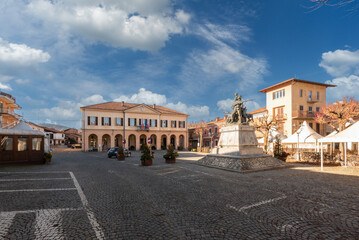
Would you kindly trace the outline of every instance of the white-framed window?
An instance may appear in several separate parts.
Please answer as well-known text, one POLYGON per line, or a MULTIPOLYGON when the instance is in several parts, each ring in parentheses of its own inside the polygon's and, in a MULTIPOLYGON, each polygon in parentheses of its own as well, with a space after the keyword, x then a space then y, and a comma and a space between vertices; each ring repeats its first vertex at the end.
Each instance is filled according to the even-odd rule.
POLYGON ((168 126, 168 121, 166 120, 161 120, 161 127, 163 128, 167 128, 168 126))
POLYGON ((111 118, 109 117, 102 117, 102 125, 105 126, 110 126, 111 124, 111 118))
POLYGON ((123 126, 123 118, 116 118, 116 124, 115 122, 116 126, 123 126))
POLYGON ((273 92, 273 100, 279 98, 285 97, 285 89, 280 90, 275 92, 273 92))
POLYGON ((171 120, 171 128, 177 128, 177 121, 173 120, 171 120))
POLYGON ((128 126, 136 126, 136 118, 128 118, 128 126))

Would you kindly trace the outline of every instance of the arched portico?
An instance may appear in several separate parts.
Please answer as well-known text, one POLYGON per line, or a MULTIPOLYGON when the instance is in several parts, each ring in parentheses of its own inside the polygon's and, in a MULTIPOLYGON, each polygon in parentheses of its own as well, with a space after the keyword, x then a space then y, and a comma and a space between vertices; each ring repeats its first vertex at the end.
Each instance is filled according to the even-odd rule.
POLYGON ((179 138, 179 147, 183 148, 182 149, 182 151, 185 147, 185 139, 184 135, 180 135, 179 138))
POLYGON ((102 151, 107 151, 110 147, 111 149, 111 139, 110 135, 106 134, 102 136, 102 151))
POLYGON ((97 150, 98 148, 98 138, 96 134, 90 134, 88 138, 89 146, 88 150, 90 151, 97 150))
POLYGON ((171 135, 170 138, 170 144, 174 146, 175 148, 176 146, 176 136, 175 135, 171 135))
POLYGON ((157 149, 156 145, 157 147, 157 136, 154 134, 152 134, 150 138, 151 138, 151 148, 152 150, 156 150, 157 149))
POLYGON ((121 134, 117 134, 115 137, 115 147, 123 146, 123 142, 122 144, 123 138, 121 134))
POLYGON ((161 149, 166 149, 167 147, 167 136, 166 135, 162 135, 161 138, 161 149))
POLYGON ((140 145, 145 144, 147 144, 147 138, 145 134, 141 134, 143 135, 140 135, 140 145))
POLYGON ((133 150, 132 151, 136 150, 136 136, 134 134, 130 134, 132 135, 129 135, 128 142, 128 146, 129 150, 133 150))

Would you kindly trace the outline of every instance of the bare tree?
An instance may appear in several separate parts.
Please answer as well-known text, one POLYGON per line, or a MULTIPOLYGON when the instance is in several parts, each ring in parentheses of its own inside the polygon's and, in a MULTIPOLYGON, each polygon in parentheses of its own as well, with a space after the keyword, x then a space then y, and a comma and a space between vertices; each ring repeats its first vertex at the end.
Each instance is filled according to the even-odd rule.
MULTIPOLYGON (((344 97, 342 101, 338 101, 332 104, 322 107, 321 111, 317 113, 314 118, 316 122, 323 124, 327 124, 331 126, 335 130, 338 132, 342 131, 350 125, 346 123, 348 123, 353 119, 359 117, 359 103, 352 98, 346 98, 344 97)), ((344 147, 343 142, 340 146, 340 150, 343 158, 343 151, 344 147)))
POLYGON ((204 132, 207 127, 207 124, 202 120, 201 119, 198 123, 192 124, 189 125, 190 128, 194 128, 195 129, 194 131, 196 135, 197 135, 199 139, 200 147, 202 147, 203 141, 203 136, 204 132))
POLYGON ((348 98, 344 97, 342 101, 338 101, 332 104, 322 107, 321 111, 317 112, 315 116, 315 121, 322 124, 327 124, 329 125, 338 132, 339 132, 347 128, 346 124, 352 119, 359 117, 359 103, 352 98, 348 98))
POLYGON ((278 124, 278 120, 274 117, 274 118, 267 114, 263 116, 264 117, 254 119, 253 124, 257 131, 261 132, 264 136, 264 150, 266 154, 268 150, 268 141, 269 131, 278 124))
MULTIPOLYGON (((340 6, 345 6, 352 3, 358 1, 356 0, 308 0, 315 4, 311 7, 314 10, 316 10, 324 6, 337 6, 342 7, 340 6)), ((357 7, 353 8, 355 9, 359 8, 357 7)))

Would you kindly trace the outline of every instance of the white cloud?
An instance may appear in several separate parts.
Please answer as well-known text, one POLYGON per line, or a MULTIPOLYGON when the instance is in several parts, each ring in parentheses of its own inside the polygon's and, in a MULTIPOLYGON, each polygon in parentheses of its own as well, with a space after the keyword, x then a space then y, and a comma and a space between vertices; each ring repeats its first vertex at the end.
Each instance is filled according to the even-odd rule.
POLYGON ((238 46, 245 41, 249 41, 251 33, 251 29, 244 25, 234 25, 224 26, 211 24, 207 24, 196 28, 196 34, 205 39, 207 43, 210 43, 210 48, 205 50, 195 50, 190 53, 182 66, 182 70, 179 79, 182 81, 187 93, 193 94, 196 92, 200 94, 210 91, 210 88, 215 89, 219 87, 223 90, 237 90, 242 91, 255 88, 255 86, 261 82, 263 77, 268 71, 268 63, 264 58, 256 57, 252 57, 242 53, 238 46))
POLYGON ((131 96, 121 96, 118 98, 114 99, 114 101, 122 101, 141 104, 143 103, 146 104, 154 104, 159 105, 173 109, 190 115, 191 117, 195 118, 209 115, 209 107, 207 106, 189 106, 181 102, 174 103, 168 102, 167 101, 167 96, 155 93, 154 93, 143 88, 140 88, 138 93, 134 94, 131 96))
POLYGON ((319 66, 324 68, 327 72, 329 74, 334 77, 338 77, 347 76, 351 74, 359 74, 359 50, 356 51, 342 50, 339 49, 333 52, 332 51, 326 52, 322 54, 322 59, 319 65, 319 66))
POLYGON ((347 77, 341 77, 328 81, 325 83, 337 85, 337 87, 333 88, 328 88, 327 91, 327 99, 331 102, 337 101, 342 99, 344 96, 347 97, 357 97, 358 95, 359 83, 359 76, 353 75, 351 75, 347 77))
POLYGON ((18 84, 26 84, 30 83, 30 80, 28 79, 17 79, 14 81, 18 84))
POLYGON ((142 104, 143 103, 148 104, 165 105, 167 101, 167 99, 165 95, 157 94, 150 91, 148 91, 144 88, 140 88, 138 93, 134 94, 131 96, 121 96, 118 98, 114 99, 114 101, 118 101, 119 102, 123 101, 126 102, 142 104))
POLYGON ((20 44, 10 43, 0 38, 0 66, 3 65, 9 66, 24 67, 32 66, 37 64, 46 62, 50 59, 50 55, 48 53, 38 49, 31 48, 24 44, 20 44))
MULTIPOLYGON (((218 101, 217 104, 217 106, 219 109, 220 110, 228 112, 231 112, 232 110, 231 108, 234 100, 229 98, 227 99, 218 101)), ((260 108, 260 105, 255 101, 254 100, 250 100, 246 101, 246 99, 244 99, 245 101, 244 105, 247 109, 247 112, 249 112, 260 108)))
POLYGON ((31 2, 28 6, 29 12, 48 23, 52 23, 75 34, 79 34, 90 42, 99 42, 106 43, 112 46, 139 50, 154 51, 164 46, 166 42, 172 34, 181 34, 185 26, 190 19, 190 15, 181 10, 174 13, 169 0, 151 0, 145 1, 141 0, 107 1, 94 0, 90 1, 75 1, 61 0, 57 1, 37 0, 31 2))
POLYGON ((89 97, 82 99, 82 101, 80 103, 81 106, 83 106, 97 104, 102 103, 107 101, 103 98, 104 97, 98 94, 94 94, 96 95, 93 95, 89 97))
POLYGON ((176 103, 178 104, 170 103, 166 104, 165 106, 171 109, 177 110, 177 111, 185 113, 190 115, 190 117, 195 118, 197 118, 209 116, 209 107, 207 106, 188 106, 185 104, 181 102, 176 103))
POLYGON ((12 89, 9 84, 1 83, 0 81, 0 90, 2 90, 11 91, 12 89))
POLYGON ((233 99, 229 99, 229 98, 227 99, 218 101, 217 104, 217 108, 218 106, 219 110, 226 111, 231 111, 231 108, 233 103, 233 99))

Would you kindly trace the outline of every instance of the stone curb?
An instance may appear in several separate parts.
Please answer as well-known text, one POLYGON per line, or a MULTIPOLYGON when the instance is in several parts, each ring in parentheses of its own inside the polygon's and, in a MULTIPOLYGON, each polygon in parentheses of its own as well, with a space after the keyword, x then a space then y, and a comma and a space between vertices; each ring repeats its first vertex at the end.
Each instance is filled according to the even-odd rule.
POLYGON ((202 166, 214 168, 227 171, 242 173, 243 174, 257 172, 265 171, 276 170, 287 168, 291 168, 296 166, 293 165, 283 166, 278 167, 264 168, 249 170, 239 170, 231 169, 215 166, 207 165, 196 162, 192 163, 191 161, 191 164, 194 164, 202 166))

